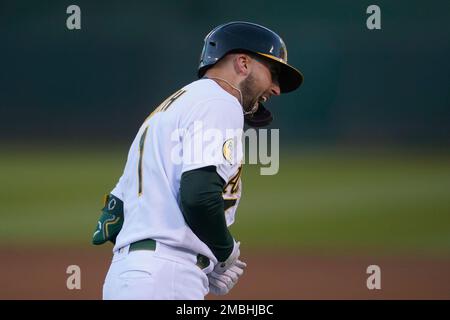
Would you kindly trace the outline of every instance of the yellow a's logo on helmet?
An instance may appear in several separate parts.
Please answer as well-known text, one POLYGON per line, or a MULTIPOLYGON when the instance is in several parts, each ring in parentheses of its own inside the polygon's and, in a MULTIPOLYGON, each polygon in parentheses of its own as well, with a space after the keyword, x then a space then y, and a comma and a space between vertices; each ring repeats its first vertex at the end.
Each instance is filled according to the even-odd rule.
POLYGON ((234 140, 233 139, 229 139, 224 142, 222 150, 224 159, 228 161, 231 165, 233 162, 233 157, 235 150, 234 140))

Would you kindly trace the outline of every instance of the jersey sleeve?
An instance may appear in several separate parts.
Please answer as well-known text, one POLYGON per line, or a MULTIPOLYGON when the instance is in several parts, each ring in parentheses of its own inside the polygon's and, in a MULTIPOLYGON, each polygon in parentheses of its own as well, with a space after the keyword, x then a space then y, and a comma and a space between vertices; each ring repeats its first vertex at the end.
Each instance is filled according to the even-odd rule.
POLYGON ((243 154, 242 138, 243 130, 243 115, 241 107, 231 101, 224 99, 213 99, 194 106, 187 119, 183 128, 182 140, 183 160, 182 173, 188 171, 208 166, 215 166, 218 173, 226 183, 234 173, 236 166, 242 162, 243 154))

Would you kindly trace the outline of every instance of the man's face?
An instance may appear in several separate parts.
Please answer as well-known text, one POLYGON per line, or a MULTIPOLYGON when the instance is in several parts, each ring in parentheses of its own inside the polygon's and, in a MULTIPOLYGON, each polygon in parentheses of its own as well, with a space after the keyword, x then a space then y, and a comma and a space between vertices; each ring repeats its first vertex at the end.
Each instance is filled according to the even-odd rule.
POLYGON ((253 66, 252 70, 245 80, 240 84, 243 97, 243 106, 245 111, 249 111, 258 103, 267 101, 272 95, 280 95, 280 90, 278 80, 279 68, 276 62, 269 61, 263 58, 259 59, 252 58, 253 66))

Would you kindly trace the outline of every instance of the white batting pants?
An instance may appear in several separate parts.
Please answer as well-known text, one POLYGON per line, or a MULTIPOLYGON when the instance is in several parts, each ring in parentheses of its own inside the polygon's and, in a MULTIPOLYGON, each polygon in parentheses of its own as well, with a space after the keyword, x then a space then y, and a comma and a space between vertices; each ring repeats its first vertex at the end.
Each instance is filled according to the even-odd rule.
POLYGON ((196 255, 180 251, 157 242, 155 251, 147 250, 138 250, 129 252, 129 246, 124 247, 114 253, 111 265, 106 277, 103 289, 103 299, 108 300, 203 300, 208 292, 208 280, 206 274, 196 264, 196 255))

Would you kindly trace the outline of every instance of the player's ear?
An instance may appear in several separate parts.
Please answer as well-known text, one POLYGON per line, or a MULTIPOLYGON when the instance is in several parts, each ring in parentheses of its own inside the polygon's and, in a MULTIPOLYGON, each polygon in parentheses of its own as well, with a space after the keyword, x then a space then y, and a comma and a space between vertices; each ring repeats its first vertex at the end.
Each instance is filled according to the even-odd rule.
POLYGON ((248 76, 249 75, 252 67, 251 63, 252 63, 250 56, 246 54, 242 53, 243 54, 236 54, 234 61, 234 63, 235 71, 240 75, 244 76, 248 76))

